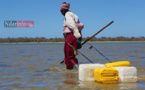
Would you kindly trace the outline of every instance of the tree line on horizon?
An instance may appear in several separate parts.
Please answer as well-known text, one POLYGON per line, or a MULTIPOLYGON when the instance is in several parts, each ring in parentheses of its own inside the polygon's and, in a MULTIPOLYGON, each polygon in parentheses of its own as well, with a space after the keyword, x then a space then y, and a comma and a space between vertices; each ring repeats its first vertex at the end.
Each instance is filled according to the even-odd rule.
MULTIPOLYGON (((64 38, 50 38, 40 37, 32 38, 24 37, 20 37, 18 38, 0 38, 0 43, 18 43, 22 42, 26 43, 29 42, 27 43, 32 42, 39 42, 37 43, 44 42, 64 42, 65 41, 64 38)), ((97 38, 95 37, 90 40, 90 41, 94 42, 99 41, 145 41, 145 37, 125 37, 121 36, 119 37, 103 37, 97 38)), ((90 37, 86 37, 85 39, 84 37, 82 41, 84 41, 88 39, 90 37)))

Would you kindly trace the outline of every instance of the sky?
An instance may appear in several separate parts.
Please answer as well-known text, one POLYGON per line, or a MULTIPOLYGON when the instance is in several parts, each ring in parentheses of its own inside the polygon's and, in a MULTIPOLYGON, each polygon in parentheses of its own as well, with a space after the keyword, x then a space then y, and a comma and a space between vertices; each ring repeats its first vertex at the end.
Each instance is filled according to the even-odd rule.
POLYGON ((71 3, 70 4, 70 11, 76 14, 79 18, 80 22, 84 24, 84 28, 82 32, 84 38, 85 37, 90 37, 106 25, 112 21, 114 21, 114 23, 112 24, 97 35, 96 37, 117 37, 121 36, 126 37, 140 37, 145 36, 145 0, 0 0, 0 38, 5 38, 12 37, 10 38, 27 37, 35 37, 56 38, 63 38, 63 20, 64 16, 60 13, 60 7, 63 2, 71 3), (34 28, 8 28, 4 27, 4 21, 34 21, 34 28))

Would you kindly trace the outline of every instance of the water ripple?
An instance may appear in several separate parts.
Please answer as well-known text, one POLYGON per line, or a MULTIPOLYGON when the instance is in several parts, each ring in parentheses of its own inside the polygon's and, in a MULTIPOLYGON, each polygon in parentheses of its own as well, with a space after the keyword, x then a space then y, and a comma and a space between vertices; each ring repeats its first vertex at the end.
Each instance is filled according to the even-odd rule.
MULTIPOLYGON (((49 89, 47 90, 56 89, 72 89, 70 88, 77 89, 110 89, 110 90, 114 89, 118 90, 127 89, 145 89, 144 85, 145 83, 145 64, 144 66, 145 60, 145 47, 144 49, 145 43, 113 43, 109 42, 107 43, 93 43, 91 44, 95 47, 108 58, 113 62, 118 61, 130 61, 131 65, 137 67, 138 73, 138 82, 136 83, 124 83, 105 85, 107 84, 102 84, 95 82, 82 82, 78 80, 78 71, 76 70, 65 70, 66 66, 64 64, 60 64, 60 62, 64 59, 63 48, 64 43, 48 43, 40 44, 42 43, 30 44, 5 44, 7 45, 2 44, 0 48, 0 89, 5 90, 34 90, 49 89)), ((101 64, 108 63, 108 62, 104 57, 94 50, 92 49, 88 49, 90 45, 86 44, 80 50, 80 51, 91 60, 95 63, 103 63, 101 64)), ((80 64, 86 63, 90 63, 87 59, 80 55, 77 56, 78 59, 80 64)))

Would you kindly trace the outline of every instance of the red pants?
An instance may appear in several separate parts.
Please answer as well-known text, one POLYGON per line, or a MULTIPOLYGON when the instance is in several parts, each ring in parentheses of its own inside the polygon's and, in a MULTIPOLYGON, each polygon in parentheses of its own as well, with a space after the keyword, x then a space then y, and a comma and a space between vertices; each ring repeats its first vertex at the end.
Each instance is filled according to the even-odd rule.
POLYGON ((73 67, 73 65, 78 64, 78 60, 76 58, 74 54, 74 51, 72 47, 67 44, 68 43, 74 47, 75 48, 77 48, 77 44, 76 39, 73 34, 74 33, 70 33, 66 35, 65 36, 64 52, 64 56, 65 54, 64 62, 66 65, 67 70, 68 69, 73 67))

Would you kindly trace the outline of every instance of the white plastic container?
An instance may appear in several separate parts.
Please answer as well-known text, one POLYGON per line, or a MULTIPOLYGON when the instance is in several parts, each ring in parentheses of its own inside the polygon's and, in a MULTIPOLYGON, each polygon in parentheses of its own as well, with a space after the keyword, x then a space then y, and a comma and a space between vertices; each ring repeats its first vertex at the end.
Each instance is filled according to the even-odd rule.
POLYGON ((118 70, 119 80, 119 82, 137 82, 137 71, 136 67, 112 67, 118 70))
POLYGON ((100 68, 107 67, 103 64, 80 64, 79 67, 79 74, 78 72, 79 76, 79 80, 84 81, 95 81, 94 76, 94 71, 96 68, 100 68))

